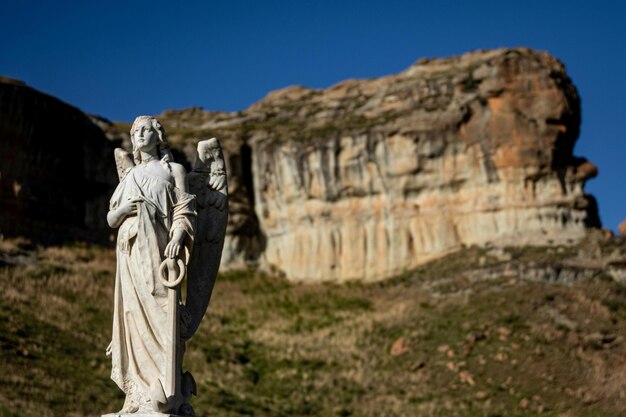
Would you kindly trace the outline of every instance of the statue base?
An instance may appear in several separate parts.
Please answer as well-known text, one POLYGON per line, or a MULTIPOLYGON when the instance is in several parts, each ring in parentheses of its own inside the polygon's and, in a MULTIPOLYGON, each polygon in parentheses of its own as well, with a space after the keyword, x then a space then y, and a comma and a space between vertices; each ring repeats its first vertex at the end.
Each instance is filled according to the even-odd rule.
POLYGON ((186 417, 181 415, 169 413, 151 412, 147 412, 143 412, 129 413, 110 413, 102 415, 101 417, 186 417))

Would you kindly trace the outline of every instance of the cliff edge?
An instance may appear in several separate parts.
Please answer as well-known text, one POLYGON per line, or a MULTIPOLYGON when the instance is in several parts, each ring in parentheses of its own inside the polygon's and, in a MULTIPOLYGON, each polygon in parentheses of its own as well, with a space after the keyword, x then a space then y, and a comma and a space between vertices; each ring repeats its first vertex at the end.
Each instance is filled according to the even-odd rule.
MULTIPOLYGON (((198 140, 217 136, 222 143, 229 173, 230 213, 222 265, 226 268, 240 268, 252 263, 284 273, 289 279, 301 281, 379 280, 394 276, 468 245, 498 246, 572 243, 584 236, 588 228, 600 227, 596 201, 583 190, 586 181, 598 174, 592 162, 573 155, 581 119, 580 98, 562 63, 547 53, 523 48, 473 52, 445 59, 422 59, 399 74, 374 79, 348 80, 322 90, 294 86, 274 92, 242 112, 210 112, 197 108, 167 111, 158 116, 168 132, 174 151, 192 161, 198 140)), ((0 82, 0 133, 2 232, 22 235, 49 225, 104 228, 107 194, 116 181, 111 150, 113 143, 129 143, 108 121, 87 116, 76 109, 18 83, 0 82), (40 226, 27 228, 29 222, 40 226)), ((130 125, 117 123, 118 130, 127 131, 130 125)))
MULTIPOLYGON (((266 98, 240 113, 203 112, 199 109, 166 112, 162 116, 177 128, 180 143, 194 142, 194 135, 217 136, 229 144, 232 178, 240 192, 240 206, 247 208, 246 220, 255 225, 257 253, 247 253, 248 258, 258 256, 265 267, 277 269, 293 280, 377 280, 393 276, 467 245, 516 245, 566 243, 580 239, 588 228, 600 226, 595 200, 584 192, 584 182, 598 174, 595 165, 572 154, 580 126, 580 98, 562 63, 547 53, 523 48, 473 52, 453 58, 421 60, 400 74, 374 79, 344 81, 325 90, 291 87, 270 93, 266 98), (251 165, 246 174, 246 158, 251 165)), ((225 256, 236 262, 243 241, 254 235, 236 236, 225 256)))

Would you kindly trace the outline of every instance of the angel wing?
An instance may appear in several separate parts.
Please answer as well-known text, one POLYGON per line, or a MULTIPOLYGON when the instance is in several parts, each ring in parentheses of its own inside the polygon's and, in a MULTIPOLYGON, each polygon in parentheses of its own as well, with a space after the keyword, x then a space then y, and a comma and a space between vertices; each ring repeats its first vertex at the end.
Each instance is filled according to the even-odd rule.
POLYGON ((220 144, 216 137, 198 142, 198 155, 194 169, 187 176, 190 192, 196 196, 197 222, 193 248, 189 259, 187 277, 187 296, 185 305, 188 315, 188 324, 182 329, 182 337, 187 340, 195 333, 207 309, 219 268, 226 230, 228 215, 228 191, 224 160, 220 144))
POLYGON ((120 183, 126 175, 135 165, 131 153, 121 148, 115 148, 114 153, 116 164, 117 171, 120 183))

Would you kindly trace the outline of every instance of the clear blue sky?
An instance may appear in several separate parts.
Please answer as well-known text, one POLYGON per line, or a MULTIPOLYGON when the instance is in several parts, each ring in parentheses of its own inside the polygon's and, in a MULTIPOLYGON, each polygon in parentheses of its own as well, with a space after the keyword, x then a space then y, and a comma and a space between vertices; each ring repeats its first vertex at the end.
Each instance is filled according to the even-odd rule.
POLYGON ((276 89, 295 84, 318 88, 326 87, 347 78, 376 77, 401 71, 421 57, 444 57, 478 49, 523 46, 546 50, 563 61, 582 98, 583 124, 576 152, 598 165, 601 175, 588 183, 587 190, 598 198, 604 226, 614 229, 626 216, 626 144, 624 130, 626 119, 626 1, 607 2, 541 1, 350 1, 132 1, 3 1, 0 16, 0 74, 23 80, 31 86, 55 96, 82 109, 118 121, 131 121, 136 114, 159 114, 163 109, 199 106, 209 110, 239 111, 276 89))

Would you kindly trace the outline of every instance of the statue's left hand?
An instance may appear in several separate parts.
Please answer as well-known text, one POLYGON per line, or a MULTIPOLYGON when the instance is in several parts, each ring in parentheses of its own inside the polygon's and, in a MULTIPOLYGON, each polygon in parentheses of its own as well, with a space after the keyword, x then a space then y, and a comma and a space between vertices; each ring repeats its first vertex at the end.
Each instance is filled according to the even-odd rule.
POLYGON ((218 191, 222 189, 226 183, 226 176, 224 175, 214 175, 216 176, 212 176, 209 178, 208 187, 212 189, 218 191))
POLYGON ((173 259, 179 255, 185 233, 183 229, 175 229, 172 234, 172 238, 167 245, 164 252, 165 257, 173 259))

